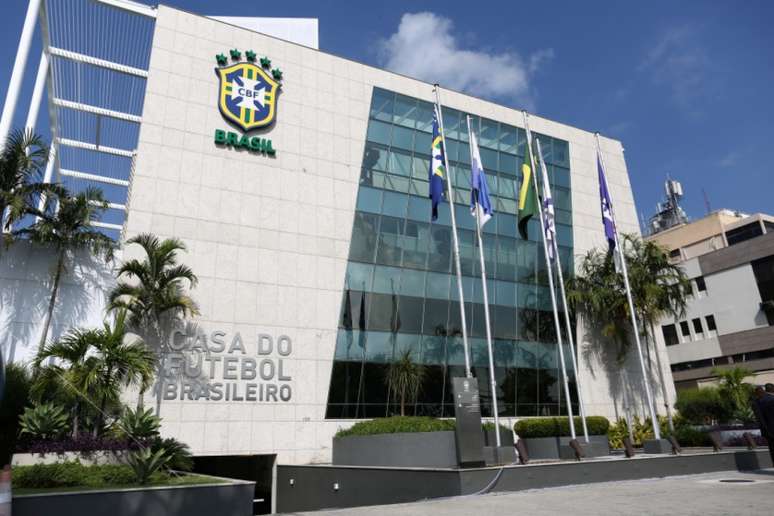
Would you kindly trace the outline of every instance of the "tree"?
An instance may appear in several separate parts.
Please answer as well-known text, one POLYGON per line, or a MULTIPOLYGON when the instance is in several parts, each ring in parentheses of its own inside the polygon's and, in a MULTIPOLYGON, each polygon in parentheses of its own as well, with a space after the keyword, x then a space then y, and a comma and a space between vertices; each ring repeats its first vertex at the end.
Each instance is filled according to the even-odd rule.
POLYGON ((753 375, 752 371, 743 367, 724 368, 718 367, 714 367, 711 372, 718 377, 719 383, 718 389, 720 394, 721 399, 728 408, 730 414, 733 419, 743 422, 749 422, 755 420, 750 401, 752 397, 753 386, 744 382, 745 379, 753 375))
MULTIPOLYGON (((654 323, 668 315, 679 317, 683 315, 690 290, 690 283, 680 266, 670 263, 664 249, 652 242, 647 242, 634 235, 624 234, 619 243, 623 246, 629 277, 632 297, 641 332, 647 343, 652 342, 655 348, 654 323)), ((586 318, 592 328, 597 328, 601 336, 615 343, 615 353, 619 365, 623 364, 631 346, 631 323, 628 303, 622 274, 618 273, 613 258, 606 252, 594 248, 583 257, 579 273, 568 282, 568 300, 572 308, 586 318)), ((657 363, 664 399, 668 399, 666 385, 661 368, 660 358, 656 349, 657 363)), ((667 415, 671 411, 667 404, 667 415)))
POLYGON ((49 151, 42 138, 31 131, 27 132, 17 130, 10 135, 0 153, 0 221, 0 232, 10 232, 12 225, 26 215, 35 212, 33 205, 37 196, 48 193, 61 193, 61 188, 52 184, 39 183, 47 164, 49 151))
MULTIPOLYGON (((187 281, 189 289, 195 287, 198 281, 197 277, 189 267, 178 263, 177 258, 178 252, 187 250, 185 244, 177 239, 166 239, 162 241, 156 236, 148 233, 139 235, 127 240, 127 244, 138 244, 145 252, 144 260, 131 259, 123 263, 118 272, 119 283, 109 295, 109 309, 124 309, 130 314, 128 322, 132 329, 142 335, 147 344, 153 340, 161 352, 165 347, 169 326, 175 318, 199 315, 198 307, 192 298, 186 293, 185 285, 187 281)), ((142 406, 144 389, 141 389, 138 400, 138 408, 142 406)))
POLYGON ((106 408, 118 405, 123 388, 136 385, 146 389, 152 381, 155 359, 153 354, 140 339, 129 337, 126 325, 127 312, 119 309, 112 327, 106 322, 101 329, 76 329, 69 332, 61 339, 42 348, 35 359, 36 367, 49 358, 57 359, 61 362, 58 366, 68 371, 70 384, 81 396, 96 406, 98 410, 93 430, 95 435, 102 431, 105 422, 106 408))
MULTIPOLYGON (((112 261, 115 242, 92 225, 109 206, 100 189, 90 187, 74 196, 66 194, 57 197, 58 207, 49 214, 47 209, 41 214, 41 218, 28 228, 22 229, 17 233, 29 235, 32 242, 52 247, 55 252, 56 259, 52 289, 39 346, 41 348, 45 345, 53 316, 62 275, 67 270, 67 263, 72 256, 79 251, 87 249, 96 256, 104 257, 105 261, 112 261)), ((48 199, 47 204, 52 203, 53 199, 48 199)))
POLYGON ((633 235, 625 235, 624 241, 627 251, 627 262, 631 289, 638 318, 642 326, 641 330, 649 350, 652 344, 656 360, 656 364, 670 430, 674 432, 674 425, 668 401, 668 393, 660 356, 656 344, 655 325, 665 317, 682 318, 685 314, 687 299, 691 294, 690 282, 682 268, 678 265, 670 262, 666 249, 651 241, 645 241, 633 235))
POLYGON ((423 365, 415 363, 411 356, 411 350, 405 350, 398 359, 392 362, 389 366, 386 379, 388 387, 391 392, 393 399, 398 398, 400 406, 400 415, 405 417, 405 405, 407 400, 411 403, 415 402, 418 396, 425 374, 425 369, 423 365))

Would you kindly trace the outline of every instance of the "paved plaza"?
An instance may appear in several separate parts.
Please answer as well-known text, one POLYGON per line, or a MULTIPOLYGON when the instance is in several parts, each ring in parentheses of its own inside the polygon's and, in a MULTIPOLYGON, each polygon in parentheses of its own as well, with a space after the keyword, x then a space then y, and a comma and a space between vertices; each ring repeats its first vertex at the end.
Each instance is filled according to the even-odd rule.
POLYGON ((365 507, 304 513, 317 516, 424 516, 433 515, 456 516, 480 516, 521 514, 533 516, 540 515, 569 514, 574 516, 623 515, 633 516, 648 515, 691 515, 702 516, 774 514, 774 468, 755 472, 740 473, 735 471, 631 481, 612 482, 476 496, 457 497, 405 504, 365 507))

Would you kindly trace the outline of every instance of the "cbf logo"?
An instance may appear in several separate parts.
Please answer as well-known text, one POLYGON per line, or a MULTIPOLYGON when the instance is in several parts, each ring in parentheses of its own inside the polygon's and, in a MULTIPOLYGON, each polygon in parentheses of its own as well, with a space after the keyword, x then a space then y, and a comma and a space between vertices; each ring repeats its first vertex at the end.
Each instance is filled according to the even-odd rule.
POLYGON ((219 93, 218 106, 223 117, 246 132, 272 124, 275 120, 277 100, 283 73, 277 68, 271 69, 271 61, 265 57, 259 59, 260 67, 256 62, 256 54, 251 50, 245 52, 246 62, 241 61, 242 53, 238 50, 232 49, 229 54, 234 64, 228 65, 228 58, 223 53, 216 56, 219 67, 215 71, 219 79, 219 93))

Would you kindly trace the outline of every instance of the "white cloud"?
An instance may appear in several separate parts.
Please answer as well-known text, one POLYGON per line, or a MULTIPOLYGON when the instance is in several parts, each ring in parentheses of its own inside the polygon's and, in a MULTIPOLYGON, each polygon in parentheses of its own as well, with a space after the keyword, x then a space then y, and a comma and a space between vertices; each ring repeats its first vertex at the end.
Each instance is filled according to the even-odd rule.
POLYGON ((740 157, 739 153, 735 151, 730 151, 718 161, 718 165, 722 168, 732 168, 738 165, 740 157))
POLYGON ((463 91, 476 96, 510 100, 532 109, 534 102, 534 92, 530 85, 531 78, 545 63, 553 58, 553 49, 540 49, 525 59, 515 52, 494 53, 482 50, 461 49, 451 20, 430 12, 404 13, 396 32, 380 43, 380 58, 387 69, 456 90, 463 91))

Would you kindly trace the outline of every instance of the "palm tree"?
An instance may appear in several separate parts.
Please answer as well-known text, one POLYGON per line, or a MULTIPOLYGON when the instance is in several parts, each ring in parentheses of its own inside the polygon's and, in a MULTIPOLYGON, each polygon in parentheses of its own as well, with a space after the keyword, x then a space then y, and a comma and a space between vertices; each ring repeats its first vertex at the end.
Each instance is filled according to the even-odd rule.
POLYGON ((9 232, 13 224, 26 215, 35 211, 33 206, 36 196, 47 193, 61 193, 61 188, 52 184, 47 184, 39 182, 45 169, 48 159, 48 148, 40 136, 34 134, 30 131, 26 132, 17 130, 10 135, 0 153, 0 221, 0 232, 9 232))
MULTIPOLYGON (((68 259, 79 251, 87 249, 96 256, 101 256, 107 261, 112 261, 114 246, 113 240, 99 231, 92 225, 109 206, 100 189, 91 187, 74 196, 66 195, 57 196, 58 208, 49 214, 47 209, 40 214, 40 219, 31 226, 16 233, 29 235, 32 242, 52 247, 56 255, 56 260, 52 290, 39 347, 42 348, 46 342, 56 302, 62 274, 66 271, 68 259)), ((48 199, 47 205, 53 201, 48 199)))
POLYGON ((184 282, 188 281, 188 287, 193 288, 199 280, 188 266, 177 263, 177 251, 186 251, 186 246, 182 241, 173 238, 160 241, 157 236, 145 233, 127 240, 127 244, 139 244, 147 254, 143 262, 135 259, 124 262, 118 273, 118 278, 131 280, 131 282, 120 281, 109 295, 109 309, 126 309, 130 313, 129 325, 136 329, 161 328, 165 317, 198 315, 198 308, 192 298, 185 293, 184 282))
MULTIPOLYGON (((643 336, 655 346, 654 324, 666 316, 682 317, 690 290, 690 283, 680 266, 670 263, 664 249, 652 242, 645 242, 635 235, 624 234, 621 239, 628 270, 632 297, 643 336)), ((579 273, 568 281, 568 301, 575 311, 582 313, 592 328, 597 328, 601 336, 615 343, 615 352, 619 365, 623 365, 631 345, 631 324, 627 298, 622 275, 618 273, 613 258, 606 252, 594 248, 583 257, 579 273)), ((667 399, 666 385, 661 367, 659 354, 656 349, 657 365, 665 403, 667 399)), ((667 413, 672 427, 670 410, 667 402, 667 413)))
POLYGON ((112 327, 106 322, 102 329, 74 329, 59 340, 43 347, 36 356, 35 363, 37 367, 50 358, 58 359, 60 371, 68 373, 63 378, 83 397, 98 408, 94 427, 95 436, 102 431, 107 408, 118 404, 122 390, 135 384, 142 389, 148 388, 152 380, 155 361, 154 355, 145 345, 141 339, 129 337, 126 324, 127 314, 125 310, 118 310, 112 327))
POLYGON ((733 418, 743 422, 747 422, 753 420, 754 416, 750 402, 752 396, 753 386, 744 382, 745 379, 753 375, 752 371, 746 368, 737 366, 732 368, 726 368, 716 367, 711 370, 712 374, 717 376, 719 381, 719 390, 721 397, 729 408, 733 418))
POLYGON ((411 350, 405 350, 400 357, 389 365, 386 379, 393 398, 398 398, 400 405, 400 415, 405 417, 405 406, 407 399, 411 403, 416 402, 425 374, 425 367, 414 362, 411 356, 411 350))
POLYGON ((638 317, 642 324, 642 332, 649 350, 652 343, 670 431, 675 431, 669 404, 666 383, 663 372, 660 355, 656 346, 655 325, 665 317, 680 318, 684 316, 688 297, 691 293, 690 282, 682 268, 678 265, 670 262, 666 249, 651 241, 645 241, 633 235, 626 235, 624 241, 627 248, 627 262, 631 289, 638 317))
MULTIPOLYGON (((130 313, 128 323, 132 329, 142 335, 149 344, 153 341, 158 350, 163 350, 167 342, 166 335, 170 324, 176 317, 187 317, 198 315, 198 307, 192 298, 186 293, 185 285, 187 281, 189 289, 194 287, 199 280, 189 267, 177 262, 178 251, 185 251, 186 247, 182 241, 173 238, 161 241, 157 236, 145 233, 127 240, 127 244, 136 244, 142 247, 146 255, 143 261, 134 259, 124 262, 118 273, 119 283, 109 295, 109 309, 123 309, 130 313)), ((141 389, 138 400, 138 409, 143 403, 144 389, 141 389)))

